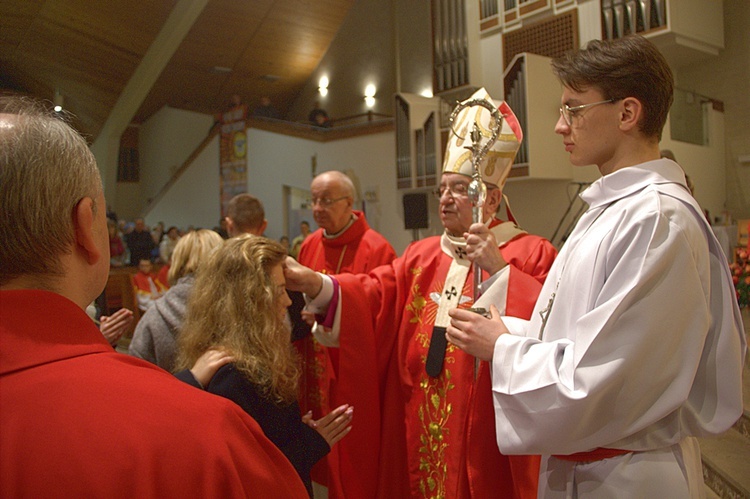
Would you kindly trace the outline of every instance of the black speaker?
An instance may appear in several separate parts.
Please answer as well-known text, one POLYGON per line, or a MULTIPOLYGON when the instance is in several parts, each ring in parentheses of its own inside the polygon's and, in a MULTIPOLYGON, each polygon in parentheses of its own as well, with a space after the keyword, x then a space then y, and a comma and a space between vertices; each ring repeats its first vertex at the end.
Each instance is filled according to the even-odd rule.
POLYGON ((428 206, 428 194, 423 193, 412 193, 404 194, 403 199, 405 229, 423 229, 429 227, 428 206))

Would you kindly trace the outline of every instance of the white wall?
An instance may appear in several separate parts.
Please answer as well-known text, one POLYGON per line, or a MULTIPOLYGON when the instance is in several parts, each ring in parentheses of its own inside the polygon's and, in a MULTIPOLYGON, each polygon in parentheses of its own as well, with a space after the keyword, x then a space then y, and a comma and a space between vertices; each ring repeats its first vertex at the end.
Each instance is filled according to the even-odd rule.
POLYGON ((502 100, 504 93, 503 75, 505 68, 503 67, 502 36, 502 32, 496 32, 488 36, 483 36, 480 41, 482 81, 484 87, 491 97, 496 100, 502 100))
MULTIPOLYGON (((696 199, 716 217, 727 205, 738 216, 745 216, 750 182, 749 167, 736 165, 736 157, 748 154, 748 69, 747 30, 743 28, 749 15, 744 0, 725 0, 726 49, 718 58, 676 70, 677 85, 725 101, 726 114, 713 112, 711 120, 712 143, 720 142, 721 132, 726 128, 726 148, 717 154, 693 145, 670 140, 668 124, 661 147, 672 149, 696 185, 696 199), (728 188, 730 201, 726 202, 728 188)), ((326 143, 321 143, 280 136, 252 129, 249 136, 249 191, 260 196, 266 206, 269 220, 269 236, 277 238, 284 232, 282 185, 308 189, 311 178, 311 156, 317 153, 318 171, 354 169, 363 191, 375 186, 379 194, 379 201, 366 207, 371 224, 385 234, 399 253, 411 239, 411 232, 403 229, 401 194, 395 190, 393 133, 326 143)), ((206 133, 212 121, 210 116, 178 114, 173 110, 164 110, 142 127, 141 158, 144 166, 143 177, 155 179, 138 203, 160 188, 166 173, 145 171, 152 168, 167 170, 189 154, 206 133), (174 127, 184 131, 176 134, 167 131, 174 127), (182 134, 192 137, 180 144, 182 134)), ((218 156, 217 152, 204 154, 172 191, 146 219, 149 224, 162 219, 166 224, 214 226, 218 219, 218 156), (166 208, 172 201, 177 208, 166 208)), ((566 181, 511 181, 505 188, 521 226, 532 232, 550 238, 576 189, 566 181)), ((330 64, 338 70, 347 67, 347 81, 353 81, 362 57, 352 57, 358 31, 364 30, 362 22, 377 5, 375 0, 359 4, 358 18, 339 34, 319 70, 323 70, 330 64), (345 64, 335 60, 345 53, 349 54, 345 64)), ((500 95, 501 34, 497 32, 480 40, 483 84, 494 94, 500 95)), ((582 25, 581 44, 591 38, 587 20, 598 19, 598 1, 579 2, 579 21, 582 25)), ((393 64, 390 44, 394 34, 369 35, 384 44, 375 56, 393 64)), ((595 167, 574 168, 574 181, 592 181, 598 177, 595 167)), ((315 95, 315 76, 300 96, 301 114, 315 95)), ((122 184, 118 186, 118 212, 128 218, 133 217, 120 207, 121 191, 137 192, 138 185, 122 184)), ((405 86, 418 86, 416 75, 403 70, 402 81, 405 86)), ((431 202, 431 229, 420 234, 434 233, 437 218, 435 203, 431 202)), ((401 47, 402 66, 418 57, 401 47)), ((402 31, 410 20, 400 18, 402 42, 406 40, 402 31)), ((379 22, 390 16, 393 5, 389 3, 388 13, 382 12, 379 22)), ((409 48, 416 54, 424 54, 426 49, 409 48)), ((411 10, 399 5, 397 12, 402 14, 411 10)), ((401 89, 415 92, 421 89, 401 89)))
POLYGON ((395 143, 394 134, 389 132, 324 143, 280 135, 251 128, 248 132, 248 191, 263 201, 269 225, 267 236, 278 239, 284 232, 283 185, 307 190, 312 180, 312 156, 317 154, 317 174, 328 170, 353 171, 362 191, 374 190, 379 193, 379 201, 366 203, 366 212, 369 224, 387 238, 399 253, 411 242, 411 232, 404 229, 401 199, 395 188, 395 143))
POLYGON ((173 225, 184 230, 190 226, 211 229, 218 225, 220 216, 219 189, 219 153, 218 138, 214 138, 160 201, 145 217, 146 223, 151 226, 162 220, 167 228, 173 225))
POLYGON ((141 152, 141 182, 142 202, 147 203, 150 198, 154 197, 177 169, 186 161, 189 156, 206 137, 213 123, 213 116, 168 107, 164 107, 155 114, 141 126, 139 137, 139 148, 141 152))
MULTIPOLYGON (((284 186, 308 190, 312 179, 311 158, 317 154, 317 173, 329 170, 353 171, 363 193, 368 190, 378 192, 378 200, 366 204, 365 208, 369 224, 384 235, 399 253, 412 241, 412 232, 404 229, 401 195, 395 190, 395 135, 389 132, 324 143, 280 135, 256 129, 248 129, 248 192, 258 197, 264 205, 269 225, 265 235, 277 239, 284 234, 284 186)), ((217 225, 220 214, 218 164, 219 158, 218 141, 216 137, 155 207, 146 216, 146 224, 154 224, 159 221, 184 228, 190 225, 207 228, 217 225)), ((149 155, 152 151, 144 150, 144 154, 149 155)))
MULTIPOLYGON (((267 236, 277 239, 284 234, 284 186, 307 190, 312 179, 312 157, 317 154, 317 174, 328 170, 353 171, 363 196, 366 191, 377 191, 379 201, 367 203, 365 208, 370 225, 384 235, 399 253, 412 241, 412 231, 404 229, 402 195, 395 188, 395 137, 390 132, 323 143, 254 129, 248 129, 248 191, 263 201, 269 223, 267 236)), ((595 181, 600 176, 594 166, 573 169, 573 177, 570 181, 534 180, 510 180, 504 190, 509 199, 517 220, 524 229, 550 239, 572 201, 572 211, 563 221, 558 237, 553 242, 559 245, 560 237, 582 204, 576 197, 578 183, 595 181)), ((184 228, 190 225, 209 228, 217 225, 219 217, 218 139, 214 139, 155 208, 145 218, 149 225, 159 221, 184 228)), ((720 215, 725 205, 724 150, 720 147, 711 149, 671 140, 668 122, 660 147, 671 149, 696 186, 696 199, 714 216, 720 215)), ((709 114, 710 139, 713 144, 720 142, 724 132, 723 113, 711 110, 709 114)), ((439 233, 439 221, 436 202, 430 200, 430 229, 420 232, 419 237, 439 233)), ((155 141, 141 151, 146 156, 162 152, 162 141, 155 141)))
MULTIPOLYGON (((140 181, 136 183, 117 183, 117 195, 115 208, 119 217, 128 220, 144 216, 144 208, 150 199, 154 197, 169 180, 173 174, 207 136, 214 117, 194 112, 164 107, 139 127, 139 145, 140 181)), ((174 225, 184 228, 191 224, 212 227, 218 223, 218 212, 210 218, 201 216, 199 222, 193 218, 193 210, 166 209, 163 200, 158 207, 145 214, 146 223, 150 225, 163 221, 167 226, 174 225)), ((211 159, 215 162, 208 166, 197 162, 193 169, 210 168, 217 169, 218 152, 211 159)), ((191 192, 200 186, 189 186, 187 190, 191 192)), ((190 180, 180 179, 181 185, 190 180)), ((171 193, 166 197, 172 200, 171 193)))
MULTIPOLYGON (((719 170, 726 174, 727 208, 735 218, 750 218, 750 165, 740 163, 737 158, 750 155, 750 57, 750 11, 747 0, 723 0, 724 14, 724 48, 718 57, 708 59, 690 66, 679 68, 675 73, 677 87, 722 101, 725 109, 725 154, 720 162, 703 165, 704 175, 713 175, 719 170)), ((719 213, 711 209, 712 216, 719 213)), ((677 158, 681 160, 683 155, 678 153, 677 158)))
MULTIPOLYGON (((727 174, 724 143, 725 139, 725 114, 709 108, 707 121, 710 147, 703 147, 693 144, 672 140, 670 136, 670 124, 668 119, 660 145, 661 149, 670 149, 675 155, 677 161, 683 168, 694 184, 695 190, 694 196, 701 206, 709 211, 711 218, 719 216, 727 207, 726 173, 727 174)), ((706 103, 704 106, 711 107, 706 103)))

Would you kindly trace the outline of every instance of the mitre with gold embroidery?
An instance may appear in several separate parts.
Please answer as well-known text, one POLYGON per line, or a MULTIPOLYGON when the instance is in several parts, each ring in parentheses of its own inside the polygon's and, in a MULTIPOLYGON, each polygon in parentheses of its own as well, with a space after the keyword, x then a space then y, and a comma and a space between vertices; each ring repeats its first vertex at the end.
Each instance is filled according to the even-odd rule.
MULTIPOLYGON (((516 154, 520 146, 523 135, 521 128, 515 115, 505 101, 494 101, 483 87, 461 104, 474 100, 487 100, 499 109, 500 114, 503 118, 500 132, 496 140, 480 163, 480 171, 483 182, 502 188, 509 174, 516 154)), ((452 123, 452 127, 455 133, 451 133, 446 148, 442 171, 461 174, 471 177, 473 173, 472 158, 471 143, 471 134, 474 124, 478 125, 483 140, 490 138, 494 119, 487 108, 478 105, 471 107, 466 107, 459 112, 452 123)))

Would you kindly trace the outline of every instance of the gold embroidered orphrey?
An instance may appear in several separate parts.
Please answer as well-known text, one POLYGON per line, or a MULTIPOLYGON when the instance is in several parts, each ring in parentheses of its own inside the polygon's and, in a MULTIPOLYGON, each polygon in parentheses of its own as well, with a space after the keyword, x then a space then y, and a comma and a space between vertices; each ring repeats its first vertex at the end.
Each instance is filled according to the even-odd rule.
MULTIPOLYGON (((454 408, 448 401, 448 393, 455 388, 449 366, 455 363, 454 353, 457 348, 450 343, 447 347, 444 362, 445 366, 440 376, 434 378, 427 376, 425 370, 420 370, 419 386, 424 395, 424 401, 418 409, 419 427, 419 488, 423 497, 436 499, 446 497, 447 460, 446 459, 448 447, 447 438, 449 431, 447 425, 454 408)), ((422 273, 422 267, 410 268, 413 280, 410 292, 412 300, 405 308, 414 315, 408 321, 416 325, 417 329, 414 339, 425 351, 429 348, 430 334, 437 312, 435 303, 421 294, 420 286, 417 280, 422 273)), ((442 292, 444 286, 442 282, 435 282, 434 289, 442 292)), ((426 352, 420 359, 422 364, 426 364, 426 352)))

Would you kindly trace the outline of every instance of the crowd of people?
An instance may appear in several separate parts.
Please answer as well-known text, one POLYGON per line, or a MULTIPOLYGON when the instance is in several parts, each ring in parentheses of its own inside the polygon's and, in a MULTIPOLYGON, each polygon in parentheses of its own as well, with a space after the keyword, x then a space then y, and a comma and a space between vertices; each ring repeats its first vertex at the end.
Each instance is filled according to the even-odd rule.
MULTIPOLYGON (((191 225, 184 229, 176 226, 171 226, 165 230, 165 224, 160 221, 152 228, 148 227, 143 218, 137 218, 131 222, 124 219, 117 219, 114 212, 108 211, 107 225, 110 243, 110 263, 112 267, 133 266, 138 266, 141 260, 147 260, 157 264, 169 264, 177 243, 182 236, 201 229, 191 225)), ((225 240, 228 236, 224 222, 211 228, 225 240)))
MULTIPOLYGON (((272 102, 269 96, 265 95, 260 97, 259 101, 250 114, 253 118, 257 118, 273 120, 284 120, 284 117, 272 102)), ((331 128, 332 122, 327 111, 321 107, 320 102, 316 101, 313 108, 308 114, 307 124, 317 128, 331 128)), ((226 111, 234 117, 238 115, 245 117, 248 115, 248 106, 244 104, 241 96, 234 94, 231 98, 226 111)), ((214 125, 221 122, 224 113, 216 114, 214 125)))
POLYGON ((522 230, 509 212, 501 219, 502 191, 524 134, 511 108, 480 89, 468 100, 499 108, 501 122, 468 104, 457 116, 447 145, 437 195, 443 234, 412 243, 400 257, 354 205, 356 192, 350 178, 338 171, 321 172, 310 184, 315 231, 306 220, 291 246, 263 237, 268 225, 261 201, 251 194, 235 195, 215 230, 147 227, 142 219, 122 223, 106 206, 99 171, 84 138, 33 99, 0 96, 0 186, 2 193, 0 264, 0 496, 314 497, 314 481, 332 498, 429 497, 701 497, 703 482, 697 436, 720 434, 742 414, 742 379, 746 342, 727 262, 677 162, 661 157, 658 145, 674 91, 672 73, 657 48, 640 36, 596 42, 552 61, 562 87, 560 117, 554 125, 574 165, 596 164, 602 176, 582 196, 589 206, 559 254, 548 240, 522 230), (86 313, 104 288, 112 266, 138 266, 135 280, 143 310, 125 356, 113 348, 133 314, 126 310, 93 321, 86 313), (497 138, 478 165, 466 149, 466 137, 498 125, 497 138), (160 263, 166 274, 153 273, 152 263, 160 263))

